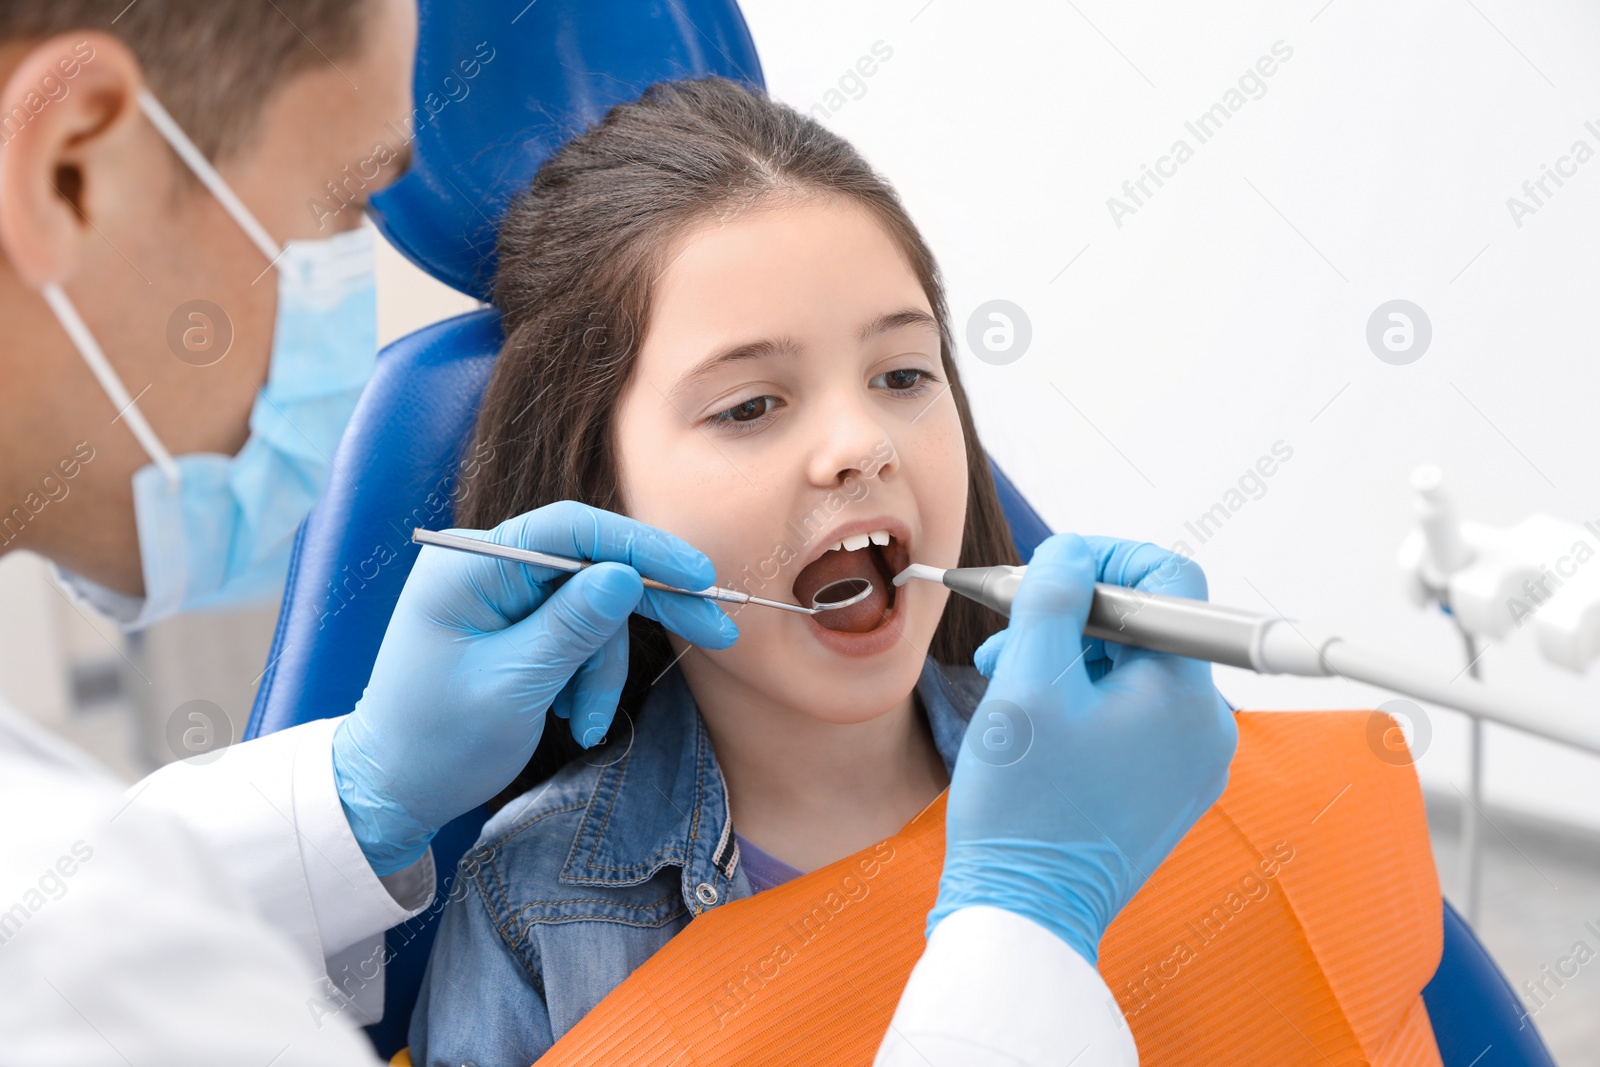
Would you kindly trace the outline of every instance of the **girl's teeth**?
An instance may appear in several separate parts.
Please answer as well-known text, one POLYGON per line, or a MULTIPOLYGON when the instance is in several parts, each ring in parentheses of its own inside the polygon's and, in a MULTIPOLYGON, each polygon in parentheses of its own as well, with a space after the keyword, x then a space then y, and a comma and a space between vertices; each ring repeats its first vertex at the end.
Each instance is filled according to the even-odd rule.
POLYGON ((828 551, 838 551, 842 550, 855 551, 866 547, 870 544, 881 546, 888 545, 892 537, 885 531, 879 530, 864 534, 852 535, 832 544, 828 551))

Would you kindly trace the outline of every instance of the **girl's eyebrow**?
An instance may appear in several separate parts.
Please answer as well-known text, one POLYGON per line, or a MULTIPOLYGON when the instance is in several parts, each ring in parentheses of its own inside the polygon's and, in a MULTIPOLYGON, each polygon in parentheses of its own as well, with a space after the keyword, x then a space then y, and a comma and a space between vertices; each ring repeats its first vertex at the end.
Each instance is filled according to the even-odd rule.
POLYGON ((932 315, 920 309, 908 307, 893 312, 881 315, 868 324, 860 333, 860 340, 865 341, 879 334, 910 325, 922 325, 937 332, 938 324, 932 315))
POLYGON ((713 354, 684 375, 667 393, 669 401, 675 401, 680 395, 724 366, 741 361, 763 359, 779 355, 796 356, 801 348, 792 338, 780 337, 775 339, 764 339, 741 343, 713 354))
MULTIPOLYGON (((769 358, 775 356, 796 356, 801 348, 792 338, 779 337, 740 343, 715 353, 698 364, 683 376, 668 392, 668 400, 675 400, 684 392, 726 365, 743 361, 769 358)), ((933 316, 920 309, 909 307, 881 315, 869 322, 858 335, 863 342, 875 336, 906 326, 919 325, 937 331, 939 326, 933 316)))

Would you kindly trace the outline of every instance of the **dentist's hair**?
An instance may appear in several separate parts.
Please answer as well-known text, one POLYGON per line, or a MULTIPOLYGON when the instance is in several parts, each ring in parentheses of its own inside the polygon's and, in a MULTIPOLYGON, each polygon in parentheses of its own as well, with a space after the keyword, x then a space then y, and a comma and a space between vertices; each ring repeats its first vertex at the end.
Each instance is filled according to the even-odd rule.
POLYGON ((134 3, 109 3, 104 0, 0 0, 0 47, 83 31, 100 31, 120 39, 138 59, 150 88, 213 162, 247 145, 263 104, 281 84, 312 67, 348 58, 360 50, 373 5, 365 0, 252 0, 243 3, 226 0, 138 0, 134 3))
MULTIPOLYGON (((945 296, 936 261, 892 188, 848 142, 805 114, 727 79, 709 78, 657 84, 637 102, 614 106, 597 126, 573 138, 547 160, 501 225, 495 295, 507 334, 478 417, 474 455, 491 455, 466 480, 457 525, 484 528, 556 500, 574 499, 612 511, 622 511, 613 422, 651 315, 652 282, 665 270, 664 255, 678 236, 703 219, 731 216, 774 198, 821 195, 848 199, 870 211, 895 243, 921 284, 939 325, 942 370, 962 425, 969 475, 960 566, 1019 562, 955 364, 945 296)), ((951 597, 929 649, 935 661, 967 665, 979 643, 1003 626, 1002 618, 966 598, 951 597)), ((620 707, 632 716, 672 655, 661 625, 635 615, 630 621, 630 668, 620 707)), ((555 769, 575 748, 552 753, 542 752, 503 798, 509 799, 555 769)))

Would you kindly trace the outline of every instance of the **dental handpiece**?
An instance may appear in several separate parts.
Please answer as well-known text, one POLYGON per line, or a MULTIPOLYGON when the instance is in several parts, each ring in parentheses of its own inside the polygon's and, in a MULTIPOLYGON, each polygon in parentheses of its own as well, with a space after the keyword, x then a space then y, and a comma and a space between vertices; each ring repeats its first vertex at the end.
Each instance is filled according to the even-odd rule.
MULTIPOLYGON (((1097 583, 1084 632, 1087 636, 1269 673, 1303 673, 1297 670, 1267 669, 1260 664, 1258 649, 1267 626, 1279 619, 1191 599, 1163 596, 1112 584, 1097 583)), ((1009 618, 1011 603, 1027 570, 1025 566, 1005 566, 941 569, 913 563, 893 579, 896 587, 913 578, 934 581, 1009 618)), ((1293 658, 1288 665, 1301 666, 1293 658)))
MULTIPOLYGON (((1303 622, 1187 598, 1171 597, 1108 583, 1097 583, 1083 635, 1269 674, 1347 678, 1493 720, 1600 754, 1600 732, 1587 726, 1587 717, 1554 715, 1549 708, 1474 680, 1458 684, 1388 655, 1356 646, 1338 636, 1303 622)), ((938 583, 1009 618, 1011 604, 1027 570, 1024 565, 944 569, 913 563, 892 579, 897 587, 915 578, 938 583)))

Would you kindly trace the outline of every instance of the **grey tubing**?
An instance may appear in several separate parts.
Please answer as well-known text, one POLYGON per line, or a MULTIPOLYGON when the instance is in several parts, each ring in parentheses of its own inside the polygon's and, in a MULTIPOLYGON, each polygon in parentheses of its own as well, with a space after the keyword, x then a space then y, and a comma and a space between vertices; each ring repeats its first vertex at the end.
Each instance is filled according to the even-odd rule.
POLYGON ((1520 691, 1505 690, 1466 678, 1457 682, 1420 670, 1383 652, 1357 647, 1335 638, 1324 647, 1322 655, 1330 674, 1355 680, 1463 711, 1593 753, 1600 754, 1600 728, 1593 724, 1592 709, 1561 709, 1520 691))

